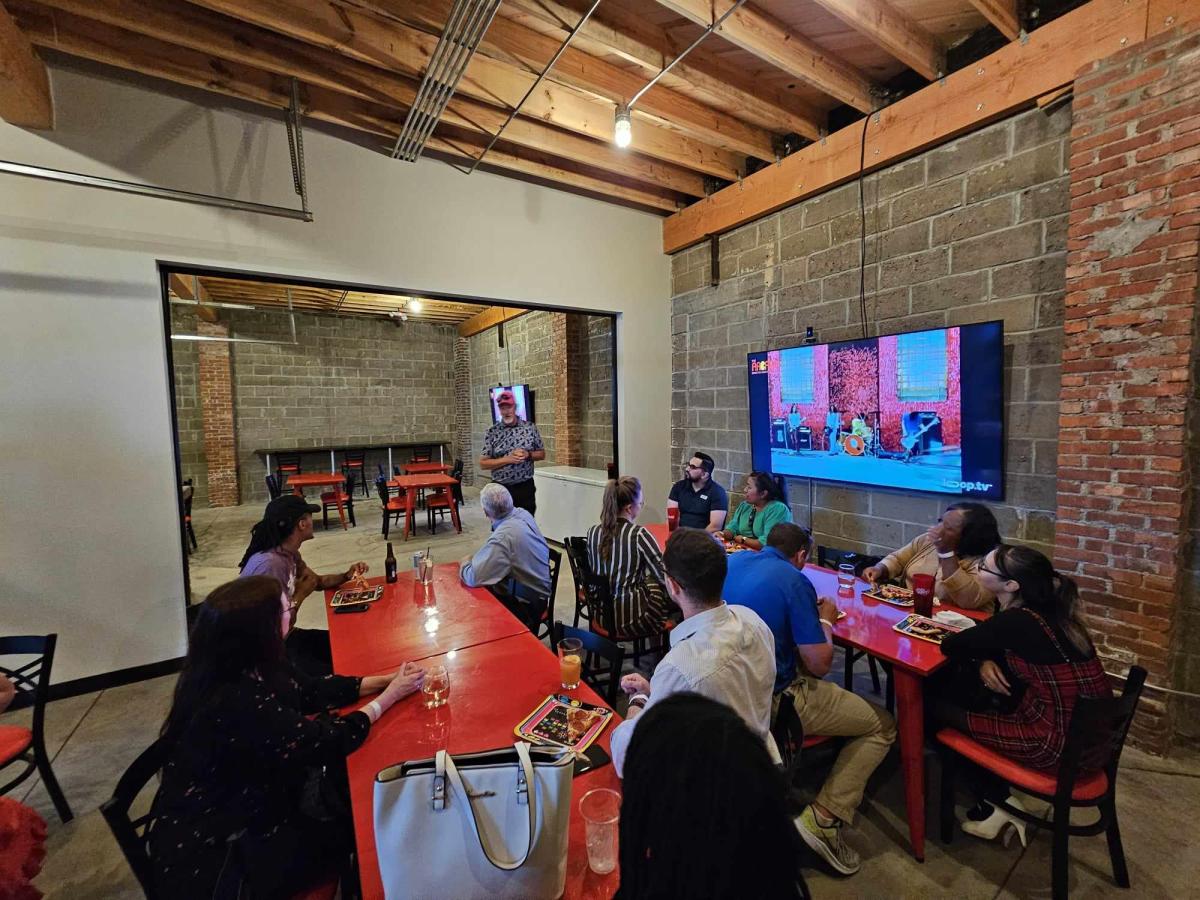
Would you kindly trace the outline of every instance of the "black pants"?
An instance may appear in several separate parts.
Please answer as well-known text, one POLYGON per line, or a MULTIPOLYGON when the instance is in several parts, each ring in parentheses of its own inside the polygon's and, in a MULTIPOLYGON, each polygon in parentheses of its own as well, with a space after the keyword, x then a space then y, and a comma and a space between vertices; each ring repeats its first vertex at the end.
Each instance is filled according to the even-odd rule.
POLYGON ((513 484, 505 484, 512 497, 514 506, 524 509, 532 515, 536 515, 536 491, 535 482, 531 479, 526 481, 513 484))
POLYGON ((536 635, 548 605, 548 598, 541 596, 510 578, 495 585, 489 585, 488 590, 515 616, 536 635))

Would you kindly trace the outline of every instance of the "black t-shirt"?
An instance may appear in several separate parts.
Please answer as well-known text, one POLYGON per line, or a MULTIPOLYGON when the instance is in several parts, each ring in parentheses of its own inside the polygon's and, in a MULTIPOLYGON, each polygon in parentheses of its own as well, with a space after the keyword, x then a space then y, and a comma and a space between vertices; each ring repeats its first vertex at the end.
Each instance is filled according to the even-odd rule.
POLYGON ((711 510, 728 510, 728 495, 724 488, 710 478, 700 491, 693 490, 693 484, 689 479, 685 478, 673 485, 668 499, 677 502, 680 511, 679 524, 684 527, 704 529, 709 525, 711 510))

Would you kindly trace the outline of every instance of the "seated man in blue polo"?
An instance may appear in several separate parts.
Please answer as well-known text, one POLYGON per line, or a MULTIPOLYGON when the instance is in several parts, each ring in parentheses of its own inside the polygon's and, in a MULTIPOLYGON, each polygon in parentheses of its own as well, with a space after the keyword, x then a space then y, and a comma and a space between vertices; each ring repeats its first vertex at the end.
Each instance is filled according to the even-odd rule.
POLYGON ((679 512, 679 524, 683 527, 703 529, 714 533, 721 530, 725 522, 729 507, 727 491, 711 478, 715 463, 711 456, 701 452, 695 452, 684 467, 684 478, 672 486, 667 505, 668 509, 677 508, 679 512))
POLYGON ((847 737, 835 764, 814 802, 796 818, 797 829, 807 844, 841 874, 853 874, 860 866, 859 854, 842 839, 841 824, 851 822, 862 799, 867 779, 886 755, 897 734, 891 715, 851 692, 821 678, 830 671, 833 655, 832 632, 839 613, 832 598, 818 598, 811 581, 802 573, 812 545, 809 530, 792 523, 778 523, 771 529, 762 552, 731 554, 723 595, 729 604, 745 606, 757 612, 774 635, 776 668, 774 711, 781 702, 792 702, 807 734, 847 737))

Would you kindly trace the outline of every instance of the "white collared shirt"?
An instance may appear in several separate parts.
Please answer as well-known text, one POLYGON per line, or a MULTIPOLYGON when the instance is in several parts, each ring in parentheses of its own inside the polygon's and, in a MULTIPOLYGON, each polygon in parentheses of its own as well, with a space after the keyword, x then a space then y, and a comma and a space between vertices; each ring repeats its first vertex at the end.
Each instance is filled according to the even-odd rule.
MULTIPOLYGON (((780 757, 770 731, 771 706, 775 677, 774 640, 770 629, 756 613, 748 608, 723 604, 687 618, 671 631, 671 649, 658 664, 650 681, 651 690, 647 708, 674 693, 693 692, 725 704, 740 715, 753 732, 762 737, 773 760, 779 763, 780 757)), ((623 776, 624 757, 637 722, 637 718, 620 723, 611 736, 611 755, 618 776, 623 776)))

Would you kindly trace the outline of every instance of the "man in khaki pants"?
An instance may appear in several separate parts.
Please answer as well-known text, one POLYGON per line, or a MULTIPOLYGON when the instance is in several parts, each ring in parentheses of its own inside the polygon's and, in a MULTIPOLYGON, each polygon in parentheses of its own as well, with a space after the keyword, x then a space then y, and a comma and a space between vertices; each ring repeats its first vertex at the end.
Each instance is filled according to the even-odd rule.
POLYGON ((762 552, 731 554, 724 591, 727 603, 749 607, 760 615, 772 632, 775 641, 776 675, 773 715, 781 702, 793 702, 806 733, 848 738, 815 801, 795 820, 804 841, 837 871, 848 876, 860 868, 859 854, 842 839, 841 825, 852 821, 870 775, 884 758, 896 736, 894 718, 884 710, 830 682, 820 680, 830 670, 833 653, 831 633, 837 618, 837 607, 831 598, 818 598, 810 581, 802 573, 812 544, 809 531, 793 523, 779 523, 769 533, 762 552))

